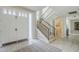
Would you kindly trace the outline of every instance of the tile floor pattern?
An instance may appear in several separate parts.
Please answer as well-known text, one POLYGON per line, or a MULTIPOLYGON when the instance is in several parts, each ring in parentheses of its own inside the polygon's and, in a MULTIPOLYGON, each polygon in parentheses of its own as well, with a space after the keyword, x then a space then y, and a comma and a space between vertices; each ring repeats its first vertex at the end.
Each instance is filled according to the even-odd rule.
POLYGON ((54 46, 59 48, 62 49, 63 52, 79 52, 79 41, 78 41, 74 39, 69 39, 71 38, 67 39, 69 38, 65 38, 63 39, 59 39, 51 43, 51 45, 55 45, 54 46))
MULTIPOLYGON (((79 52, 79 41, 77 40, 75 39, 77 38, 65 38, 63 39, 59 39, 51 43, 48 43, 46 40, 47 44, 51 44, 52 47, 56 47, 60 49, 64 52, 79 52)), ((20 49, 25 48, 25 47, 30 45, 28 41, 24 41, 26 42, 17 43, 3 47, 0 48, 0 52, 8 52, 20 50, 20 49)), ((43 38, 41 34, 39 35, 37 36, 39 36, 38 40, 40 40, 40 39, 44 41, 47 39, 44 40, 44 35, 43 38), (42 38, 41 39, 41 37, 42 37, 42 38)), ((43 45, 37 43, 36 47, 37 45, 38 47, 38 48, 35 49, 38 49, 39 48, 39 45, 41 45, 41 46, 43 45)), ((36 45, 34 44, 33 44, 34 46, 36 45)), ((46 48, 47 50, 46 46, 44 49, 46 48)), ((35 40, 34 41, 35 43, 35 40)), ((51 51, 51 50, 50 49, 50 51, 51 51)), ((43 46, 43 47, 44 47, 44 46, 43 46)))
POLYGON ((17 50, 17 52, 61 52, 62 50, 49 44, 44 42, 40 40, 34 40, 37 42, 32 42, 34 43, 21 49, 17 50))
MULTIPOLYGON (((51 46, 54 46, 60 49, 64 52, 79 52, 79 41, 77 41, 73 39, 74 40, 65 38, 64 39, 60 39, 55 41, 51 43, 51 46)), ((0 48, 0 52, 7 52, 16 51, 21 49, 24 48, 30 44, 26 41, 24 42, 18 43, 10 45, 3 47, 0 48)), ((42 49, 41 53, 43 51, 44 52, 42 49)), ((39 40, 39 39, 38 38, 38 40, 39 40)), ((39 47, 38 46, 38 48, 39 48, 39 47)), ((28 48, 27 47, 27 49, 28 49, 28 48)), ((30 49, 30 51, 31 51, 31 50, 30 49)))
POLYGON ((32 44, 29 44, 27 41, 13 44, 5 46, 0 48, 0 52, 61 52, 62 50, 56 47, 52 46, 51 45, 40 40, 34 39, 32 42, 32 44))
POLYGON ((22 42, 16 43, 2 47, 0 47, 0 52, 12 52, 22 48, 30 44, 29 43, 28 41, 26 41, 22 42))
MULTIPOLYGON (((51 45, 56 47, 62 49, 63 52, 79 52, 79 39, 78 41, 79 36, 78 38, 74 36, 73 37, 67 38, 59 39, 49 44, 51 44, 51 45)), ((44 41, 47 42, 46 37, 45 40, 44 39, 44 37, 40 31, 38 29, 38 38, 44 41), (42 37, 43 37, 43 38, 42 39, 42 37)))

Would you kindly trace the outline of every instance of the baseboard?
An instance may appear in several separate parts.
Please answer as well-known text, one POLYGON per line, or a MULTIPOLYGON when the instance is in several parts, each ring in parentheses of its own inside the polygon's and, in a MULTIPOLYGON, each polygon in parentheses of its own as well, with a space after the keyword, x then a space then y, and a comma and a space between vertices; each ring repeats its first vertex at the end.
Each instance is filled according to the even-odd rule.
POLYGON ((15 41, 4 43, 3 42, 2 46, 5 46, 13 44, 18 43, 29 40, 27 39, 22 39, 20 40, 15 41))

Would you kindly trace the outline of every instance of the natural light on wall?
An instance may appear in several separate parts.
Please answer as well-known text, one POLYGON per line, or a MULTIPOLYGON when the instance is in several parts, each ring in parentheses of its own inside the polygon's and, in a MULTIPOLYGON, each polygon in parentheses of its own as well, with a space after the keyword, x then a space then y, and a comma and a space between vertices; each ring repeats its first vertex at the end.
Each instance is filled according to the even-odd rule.
POLYGON ((13 10, 13 15, 16 16, 16 12, 14 11, 13 10))
POLYGON ((24 13, 22 13, 23 18, 24 17, 24 13))
POLYGON ((19 16, 21 16, 21 12, 19 12, 19 16))
POLYGON ((40 16, 39 18, 40 14, 39 16, 40 12, 38 10, 36 13, 36 19, 39 20, 40 16))
POLYGON ((46 13, 44 12, 50 7, 46 7, 42 9, 42 14, 46 13))
POLYGON ((29 13, 29 44, 33 43, 32 42, 32 15, 33 14, 29 13))
POLYGON ((12 14, 11 10, 8 10, 8 14, 11 15, 12 15, 12 14))
POLYGON ((26 19, 27 18, 27 14, 25 14, 26 19))
POLYGON ((6 14, 7 14, 7 10, 5 9, 3 9, 3 13, 6 14))
POLYGON ((27 13, 25 12, 20 12, 22 11, 16 12, 15 10, 7 9, 3 9, 3 14, 5 14, 13 16, 23 17, 27 18, 27 13))

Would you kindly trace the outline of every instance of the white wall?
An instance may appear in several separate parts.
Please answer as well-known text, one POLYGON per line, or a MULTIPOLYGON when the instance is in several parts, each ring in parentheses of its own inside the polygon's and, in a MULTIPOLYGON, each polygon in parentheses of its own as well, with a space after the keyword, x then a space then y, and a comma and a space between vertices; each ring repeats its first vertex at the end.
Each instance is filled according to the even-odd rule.
POLYGON ((37 34, 36 27, 37 29, 36 18, 36 12, 32 12, 32 35, 33 39, 37 38, 37 34))
MULTIPOLYGON (((20 7, 0 7, 0 41, 1 43, 5 43, 17 40, 23 39, 27 39, 28 38, 29 30, 29 18, 28 14, 30 13, 34 13, 26 9, 24 9, 20 7), (3 9, 5 9, 13 11, 13 10, 16 11, 17 19, 15 16, 6 14, 3 14, 3 9), (19 18, 18 13, 19 12, 26 13, 27 15, 27 17, 24 17, 20 16, 19 18), (17 31, 15 31, 15 28, 17 28, 17 31)), ((34 30, 35 30, 34 27, 36 26, 33 25, 33 36, 35 31, 34 30)), ((33 18, 34 18, 34 17, 33 16, 33 18)), ((32 18, 32 20, 33 20, 33 19, 32 18)), ((36 20, 36 19, 35 18, 35 20, 36 20)))

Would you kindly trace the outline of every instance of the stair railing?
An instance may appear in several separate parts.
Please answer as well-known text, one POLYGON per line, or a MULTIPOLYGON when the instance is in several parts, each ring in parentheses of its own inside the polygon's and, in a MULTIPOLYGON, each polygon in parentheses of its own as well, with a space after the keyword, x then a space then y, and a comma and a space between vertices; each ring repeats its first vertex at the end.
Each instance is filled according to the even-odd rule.
POLYGON ((51 25, 47 22, 43 20, 42 20, 41 24, 38 20, 37 27, 45 36, 46 37, 47 37, 49 41, 51 38, 50 36, 53 36, 51 37, 55 36, 55 30, 54 26, 51 25))
POLYGON ((49 41, 51 38, 54 39, 52 37, 54 36, 55 38, 55 27, 54 26, 49 24, 49 23, 45 21, 48 17, 52 15, 53 10, 50 11, 44 19, 43 16, 48 12, 49 8, 40 16, 40 20, 37 21, 37 28, 44 34, 42 35, 46 35, 45 36, 49 41))

